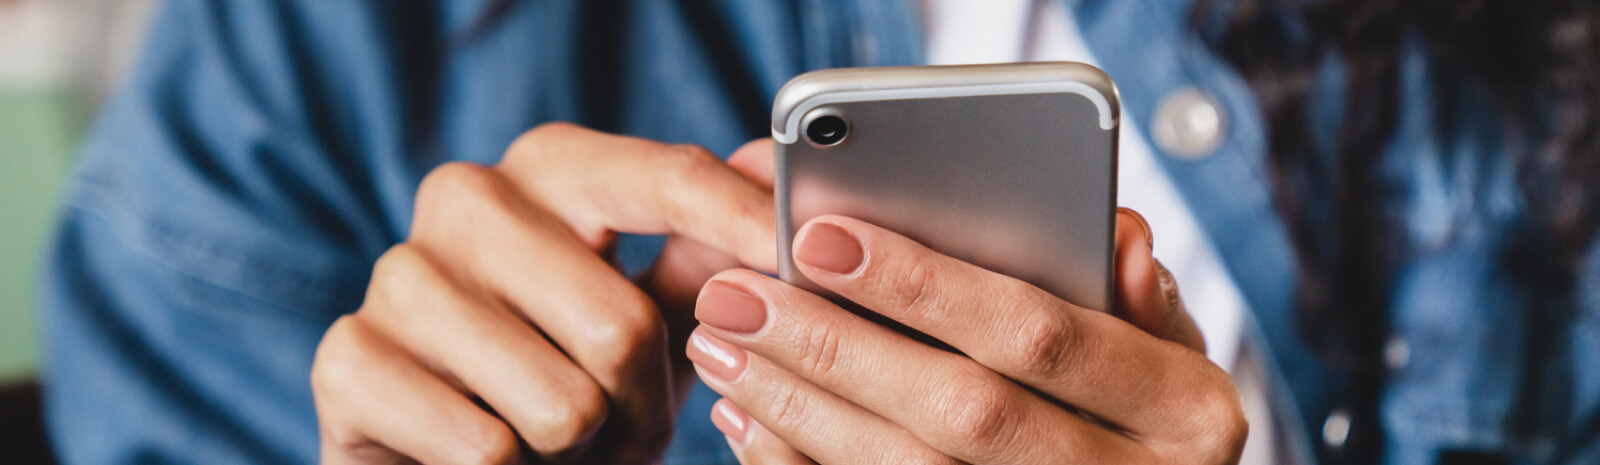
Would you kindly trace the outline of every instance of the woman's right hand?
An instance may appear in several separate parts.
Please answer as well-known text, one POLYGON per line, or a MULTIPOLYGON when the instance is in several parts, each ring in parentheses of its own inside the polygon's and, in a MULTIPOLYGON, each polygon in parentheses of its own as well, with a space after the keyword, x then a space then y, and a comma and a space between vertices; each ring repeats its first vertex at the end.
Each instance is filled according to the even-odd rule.
MULTIPOLYGON (((669 439, 678 404, 692 375, 681 342, 693 326, 692 305, 701 285, 716 272, 736 265, 773 271, 776 259, 771 187, 750 179, 770 178, 770 157, 738 155, 727 165, 703 149, 605 134, 565 124, 548 124, 523 134, 494 167, 452 162, 431 172, 419 187, 410 237, 378 259, 363 307, 333 324, 318 348, 311 376, 326 463, 500 464, 516 462, 522 453, 542 462, 644 463, 656 460, 669 439), (621 274, 604 256, 618 232, 671 235, 655 268, 636 283, 621 274)), ((771 151, 759 142, 740 153, 771 151)))

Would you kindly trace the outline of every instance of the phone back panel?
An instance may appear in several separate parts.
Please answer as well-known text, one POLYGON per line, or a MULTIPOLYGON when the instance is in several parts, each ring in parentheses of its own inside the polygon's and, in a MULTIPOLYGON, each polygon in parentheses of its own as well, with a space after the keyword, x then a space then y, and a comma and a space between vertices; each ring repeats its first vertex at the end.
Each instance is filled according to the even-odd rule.
MULTIPOLYGON (((1022 279, 1080 306, 1109 312, 1111 304, 1112 235, 1114 229, 1117 126, 1106 127, 1104 111, 1115 111, 1115 89, 1099 104, 1081 92, 995 93, 994 83, 1031 83, 1039 76, 1006 77, 1007 68, 1025 65, 990 65, 994 75, 981 77, 986 95, 963 95, 961 78, 942 84, 936 75, 943 67, 922 67, 930 97, 917 97, 915 88, 894 94, 892 99, 874 99, 873 92, 855 92, 856 97, 840 97, 826 88, 872 90, 874 78, 844 77, 845 83, 827 83, 828 76, 811 76, 812 95, 836 95, 804 111, 827 110, 849 121, 849 135, 836 146, 822 147, 809 143, 801 130, 797 137, 778 137, 776 194, 778 199, 781 279, 820 292, 795 269, 791 256, 793 233, 808 220, 823 214, 847 215, 893 230, 936 250, 990 270, 1022 279)), ((804 115, 777 115, 774 121, 788 121, 804 115)), ((1088 67, 1080 64, 1059 63, 1046 65, 1088 67)), ((1110 88, 1106 79, 1098 89, 1110 88)))

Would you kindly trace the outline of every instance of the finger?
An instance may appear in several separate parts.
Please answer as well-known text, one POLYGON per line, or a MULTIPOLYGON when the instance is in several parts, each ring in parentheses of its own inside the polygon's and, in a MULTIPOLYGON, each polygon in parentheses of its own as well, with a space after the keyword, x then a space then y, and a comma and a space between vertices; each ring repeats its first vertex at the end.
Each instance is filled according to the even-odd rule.
POLYGON ((640 279, 643 286, 659 302, 667 330, 669 356, 671 360, 673 388, 680 402, 688 393, 694 380, 692 368, 683 350, 691 332, 698 324, 693 317, 694 301, 700 289, 709 278, 718 272, 738 266, 733 259, 715 250, 682 236, 669 237, 666 245, 656 260, 655 266, 640 279))
MULTIPOLYGON (((682 349, 687 340, 689 332, 696 326, 692 312, 695 299, 704 283, 716 273, 739 266, 738 260, 727 254, 682 235, 671 235, 654 265, 640 280, 641 285, 659 304, 666 322, 676 390, 681 396, 689 389, 692 378, 688 376, 690 367, 682 349)), ((760 139, 748 143, 734 152, 728 159, 728 165, 768 192, 773 189, 773 144, 771 139, 760 139)))
MULTIPOLYGON (((956 463, 953 459, 925 444, 906 429, 787 371, 759 356, 752 355, 703 329, 692 335, 689 354, 705 383, 740 408, 736 411, 713 411, 717 416, 748 412, 745 425, 758 423, 798 451, 822 463, 833 465, 897 463, 956 463)), ((741 420, 717 422, 735 449, 757 447, 748 428, 741 434, 726 427, 741 424, 741 420)))
POLYGON ((1024 282, 934 252, 898 234, 849 218, 823 215, 799 230, 794 253, 799 270, 815 283, 877 313, 948 344, 987 367, 1093 415, 1139 434, 1180 435, 1204 433, 1211 425, 1201 422, 1174 421, 1170 412, 1192 411, 1198 403, 1220 411, 1238 403, 1226 374, 1204 359, 1204 355, 1168 341, 1160 340, 1110 315, 1076 307, 1024 282))
POLYGON ((692 322, 692 309, 700 288, 717 272, 738 267, 738 263, 732 258, 710 247, 683 236, 670 236, 653 266, 641 279, 649 295, 654 296, 664 311, 680 312, 692 322))
POLYGON ((1185 310, 1177 290, 1176 282, 1153 256, 1153 234, 1143 216, 1131 209, 1119 208, 1116 219, 1116 313, 1119 317, 1156 337, 1180 344, 1205 354, 1204 339, 1193 319, 1185 310))
POLYGON ((755 422, 737 405, 726 399, 721 399, 712 408, 712 419, 717 428, 724 433, 731 449, 742 465, 815 465, 815 462, 773 434, 759 423, 755 422))
MULTIPOLYGON (((592 378, 616 408, 608 413, 617 437, 629 437, 627 446, 614 449, 627 455, 617 461, 652 455, 667 444, 676 401, 670 379, 666 324, 652 299, 582 242, 557 217, 521 196, 511 182, 499 173, 474 165, 461 164, 438 168, 424 181, 417 197, 418 218, 434 218, 413 227, 412 240, 449 259, 441 260, 451 276, 471 282, 507 303, 553 341, 581 371, 581 378, 592 378), (472 221, 440 221, 453 216, 472 221)), ((531 334, 527 324, 518 321, 513 323, 531 334)), ((665 258, 670 262, 680 261, 676 254, 665 258)))
MULTIPOLYGON (((660 304, 667 323, 670 345, 674 354, 674 366, 684 370, 688 369, 687 360, 681 356, 683 345, 695 324, 692 312, 695 299, 704 283, 718 272, 737 267, 739 261, 721 252, 682 235, 674 235, 669 237, 654 266, 641 280, 645 290, 660 304)), ((773 144, 771 139, 758 139, 747 144, 735 151, 728 159, 729 165, 764 189, 771 191, 773 180, 773 144)))
POLYGON ((322 435, 321 461, 325 464, 389 464, 412 463, 411 458, 430 464, 515 464, 519 446, 515 434, 499 419, 485 412, 464 395, 436 377, 403 350, 361 321, 359 316, 346 316, 337 321, 328 331, 318 349, 311 377, 322 435))
POLYGON ((367 302, 358 315, 368 315, 374 327, 394 341, 401 341, 412 354, 437 371, 448 374, 478 396, 510 423, 534 452, 545 459, 560 460, 581 454, 589 445, 609 413, 604 393, 595 382, 534 330, 501 305, 462 290, 416 249, 403 245, 393 248, 377 262, 367 302))
MULTIPOLYGON (((720 274, 705 287, 697 311, 703 331, 737 347, 723 352, 735 354, 721 359, 738 360, 739 350, 752 352, 746 377, 757 375, 754 382, 738 377, 736 369, 719 374, 734 387, 723 395, 748 408, 737 390, 766 388, 783 380, 763 382, 760 377, 777 377, 757 369, 764 361, 904 427, 927 444, 948 455, 973 463, 1136 463, 1149 452, 1126 437, 1103 428, 1032 393, 963 356, 922 344, 838 307, 820 297, 748 270, 736 270, 720 274)), ((787 440, 782 427, 761 419, 757 418, 787 440)), ((795 442, 803 452, 826 463, 826 459, 795 442)))
POLYGON ((768 138, 751 141, 735 151, 728 159, 728 164, 754 182, 769 191, 773 190, 775 179, 775 162, 774 141, 768 138))
MULTIPOLYGON (((666 306, 691 309, 701 286, 715 273, 738 266, 739 262, 735 258, 686 236, 672 235, 668 240, 646 280, 648 291, 666 306)), ((759 139, 746 144, 734 152, 728 159, 728 165, 762 188, 770 192, 773 186, 773 143, 771 139, 759 139)))
POLYGON ((522 190, 558 216, 591 245, 600 243, 609 231, 649 234, 680 234, 727 253, 751 268, 772 271, 776 269, 774 204, 772 194, 700 147, 681 145, 668 145, 636 138, 604 134, 568 124, 546 124, 521 136, 499 166, 522 190))

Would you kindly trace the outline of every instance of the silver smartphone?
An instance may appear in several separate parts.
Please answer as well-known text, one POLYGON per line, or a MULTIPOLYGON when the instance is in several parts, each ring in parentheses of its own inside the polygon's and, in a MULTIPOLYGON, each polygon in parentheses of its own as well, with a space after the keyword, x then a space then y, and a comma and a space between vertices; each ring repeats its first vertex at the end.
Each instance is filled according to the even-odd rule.
POLYGON ((835 69, 806 73, 791 80, 776 96, 771 127, 776 143, 776 196, 781 280, 822 293, 795 269, 791 254, 795 231, 809 220, 824 213, 849 216, 893 230, 945 254, 1031 283, 1081 307, 1110 312, 1120 103, 1112 79, 1098 68, 1077 62, 835 69))

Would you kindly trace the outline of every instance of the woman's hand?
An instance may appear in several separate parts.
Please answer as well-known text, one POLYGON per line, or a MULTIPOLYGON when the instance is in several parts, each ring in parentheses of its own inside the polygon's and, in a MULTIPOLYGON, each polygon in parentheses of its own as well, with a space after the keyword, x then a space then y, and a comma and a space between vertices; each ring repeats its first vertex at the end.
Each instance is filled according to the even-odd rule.
POLYGON ((794 250, 799 269, 814 282, 878 314, 950 345, 961 353, 945 351, 859 317, 815 295, 751 271, 719 273, 702 291, 696 312, 702 326, 694 332, 688 350, 702 378, 725 397, 711 413, 743 464, 867 464, 890 463, 945 464, 1163 463, 1224 464, 1237 462, 1247 431, 1239 396, 1228 375, 1206 359, 1201 335, 1182 308, 1170 279, 1151 257, 1148 227, 1134 212, 1121 211, 1117 229, 1117 316, 1076 307, 1032 286, 934 252, 898 234, 850 218, 830 216, 815 219, 799 230, 794 250))
POLYGON ((311 376, 323 442, 323 463, 399 463, 409 458, 428 464, 508 464, 529 451, 542 463, 644 463, 655 460, 666 445, 688 373, 680 348, 693 322, 688 311, 701 284, 717 271, 737 265, 769 270, 775 268, 773 200, 769 188, 740 173, 748 157, 737 154, 729 167, 701 148, 667 145, 555 123, 535 129, 518 139, 494 168, 455 162, 432 171, 419 188, 410 237, 378 260, 363 307, 333 324, 317 351, 311 376), (603 256, 618 232, 672 235, 654 270, 636 284, 622 275, 603 256), (676 325, 678 350, 669 350, 669 327, 676 325))

